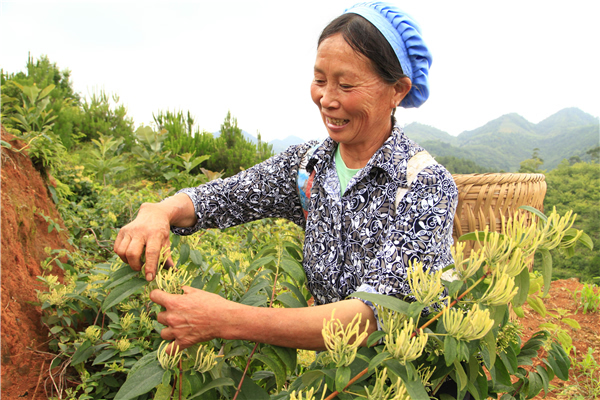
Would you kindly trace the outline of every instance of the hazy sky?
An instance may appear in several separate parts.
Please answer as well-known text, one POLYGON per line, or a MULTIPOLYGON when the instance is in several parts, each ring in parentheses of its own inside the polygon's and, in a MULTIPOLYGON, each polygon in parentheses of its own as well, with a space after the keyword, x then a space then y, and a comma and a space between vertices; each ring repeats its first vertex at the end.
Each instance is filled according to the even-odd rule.
MULTIPOLYGON (((316 41, 323 27, 356 0, 252 1, 56 1, 0 0, 0 65, 7 73, 25 70, 28 51, 35 58, 45 54, 62 69, 70 69, 75 90, 86 96, 101 89, 118 95, 137 125, 152 123, 152 113, 161 110, 190 110, 200 127, 209 131, 217 131, 229 109, 238 120, 239 127, 255 135, 258 130, 266 140, 295 135, 306 139, 322 137, 326 134, 316 107, 310 99, 309 88, 316 51, 316 41)), ((453 135, 476 128, 504 114, 515 112, 536 123, 565 107, 578 107, 596 117, 600 114, 600 23, 600 0, 545 1, 427 1, 405 0, 395 2, 418 21, 433 55, 433 64, 430 71, 431 97, 420 109, 399 110, 399 119, 405 123, 416 121, 442 129, 453 135)))

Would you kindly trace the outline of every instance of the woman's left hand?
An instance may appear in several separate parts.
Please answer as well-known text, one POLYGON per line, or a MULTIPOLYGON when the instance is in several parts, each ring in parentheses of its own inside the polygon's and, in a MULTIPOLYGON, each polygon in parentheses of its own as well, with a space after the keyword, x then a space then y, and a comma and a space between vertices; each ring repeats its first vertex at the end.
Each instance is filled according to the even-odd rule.
POLYGON ((231 311, 237 304, 227 300, 218 295, 187 286, 183 286, 184 294, 180 295, 170 294, 157 289, 153 290, 150 295, 152 301, 166 308, 166 310, 157 314, 157 322, 167 326, 161 332, 161 337, 166 340, 174 340, 167 350, 169 352, 173 351, 178 345, 180 351, 196 343, 208 341, 218 337, 222 337, 222 329, 226 323, 231 311))

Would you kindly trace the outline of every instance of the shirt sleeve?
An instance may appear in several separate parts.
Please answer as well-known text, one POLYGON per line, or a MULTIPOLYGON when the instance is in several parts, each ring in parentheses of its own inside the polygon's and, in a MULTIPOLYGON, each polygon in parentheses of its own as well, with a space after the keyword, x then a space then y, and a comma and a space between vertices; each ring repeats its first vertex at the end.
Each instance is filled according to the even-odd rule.
POLYGON ((179 235, 189 235, 201 229, 212 228, 224 228, 264 218, 274 217, 287 219, 303 227, 305 222, 297 189, 298 168, 302 158, 309 148, 311 144, 293 145, 285 151, 265 161, 226 179, 218 179, 197 187, 183 189, 178 192, 187 194, 193 202, 198 222, 192 227, 187 228, 171 227, 172 232, 179 235))
POLYGON ((422 262, 424 270, 436 271, 453 263, 450 248, 453 243, 452 232, 454 217, 458 199, 458 192, 451 175, 443 166, 437 164, 423 169, 418 175, 411 187, 396 207, 396 216, 387 238, 370 263, 362 283, 361 290, 370 291, 365 286, 371 287, 375 293, 390 295, 412 301, 411 292, 406 277, 407 268, 414 262, 422 262))

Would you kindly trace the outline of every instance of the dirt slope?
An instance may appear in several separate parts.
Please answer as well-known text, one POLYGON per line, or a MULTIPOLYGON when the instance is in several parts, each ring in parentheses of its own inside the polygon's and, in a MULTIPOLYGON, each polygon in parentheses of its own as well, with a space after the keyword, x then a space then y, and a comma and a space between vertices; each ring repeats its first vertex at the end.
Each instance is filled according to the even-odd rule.
MULTIPOLYGON (((41 308, 35 305, 37 301, 35 289, 41 287, 35 278, 43 273, 39 263, 47 257, 43 248, 62 249, 69 248, 65 236, 56 232, 48 233, 48 224, 39 213, 43 213, 62 225, 62 221, 52 201, 49 197, 47 187, 39 172, 34 168, 28 156, 2 148, 1 153, 1 327, 1 394, 3 399, 33 399, 41 367, 44 357, 31 349, 46 351, 47 330, 40 322, 41 308)), ((2 140, 8 142, 14 147, 20 148, 22 143, 11 141, 12 137, 2 128, 2 140)), ((35 396, 37 398, 46 398, 41 384, 35 396)), ((62 271, 55 268, 54 274, 62 276, 62 271)))

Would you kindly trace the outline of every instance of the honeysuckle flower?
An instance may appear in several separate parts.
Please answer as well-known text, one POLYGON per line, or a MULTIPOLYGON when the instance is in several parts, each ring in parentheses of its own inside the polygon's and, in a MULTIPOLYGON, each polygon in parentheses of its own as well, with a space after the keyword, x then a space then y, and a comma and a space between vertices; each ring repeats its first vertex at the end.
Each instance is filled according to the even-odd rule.
POLYGON ((402 325, 403 321, 407 318, 405 314, 400 313, 378 305, 376 305, 377 313, 382 330, 387 333, 394 331, 398 327, 402 325))
POLYGON ((194 369, 200 373, 204 373, 210 370, 217 364, 216 360, 217 356, 212 348, 210 350, 207 345, 200 345, 195 355, 194 369))
MULTIPOLYGON (((303 391, 292 391, 290 394, 290 400, 315 400, 314 394, 315 392, 315 388, 310 388, 309 390, 303 391)), ((323 400, 325 396, 325 394, 327 390, 327 384, 325 384, 322 396, 321 395, 321 400, 323 400)))
POLYGON ((491 306, 495 306, 508 304, 518 292, 518 288, 515 285, 514 278, 500 270, 495 272, 492 276, 492 279, 488 288, 484 294, 480 299, 481 303, 491 306))
POLYGON ((130 313, 128 313, 120 319, 120 323, 121 327, 124 331, 126 331, 133 325, 134 321, 134 315, 130 313))
POLYGON ((325 345, 337 367, 349 366, 354 360, 358 348, 361 344, 368 336, 368 332, 369 320, 366 321, 366 326, 364 332, 360 333, 360 326, 362 314, 356 314, 352 321, 344 327, 340 320, 334 318, 335 309, 334 308, 330 321, 324 320, 322 334, 324 339, 325 345))
POLYGON ((507 222, 502 214, 502 231, 504 235, 512 240, 517 248, 521 249, 524 258, 527 258, 533 255, 541 243, 542 241, 542 237, 539 233, 538 227, 535 221, 530 219, 528 214, 517 211, 507 222))
POLYGON ((119 340, 114 343, 113 345, 119 352, 123 352, 129 349, 131 344, 129 340, 125 337, 125 338, 119 340))
POLYGON ((485 257, 481 251, 477 251, 471 250, 470 256, 466 259, 464 257, 464 249, 466 245, 466 242, 458 242, 455 246, 451 247, 451 251, 454 261, 454 267, 459 276, 462 280, 466 280, 478 271, 485 261, 485 257))
POLYGON ((183 352, 179 352, 179 346, 176 346, 175 351, 171 355, 166 352, 166 349, 170 342, 166 341, 162 341, 162 342, 159 346, 157 353, 157 358, 163 369, 168 370, 177 368, 180 359, 181 359, 183 352))
POLYGON ((527 263, 525 254, 521 248, 516 248, 513 253, 511 257, 506 264, 498 269, 499 273, 505 274, 510 277, 514 277, 520 274, 523 269, 527 267, 527 263))
POLYGON ((101 328, 95 325, 92 325, 87 327, 85 331, 84 336, 86 339, 90 340, 90 342, 94 343, 100 338, 101 328))
POLYGON ((413 262, 407 270, 407 278, 412 294, 418 302, 428 305, 437 300, 442 292, 444 287, 441 281, 442 269, 430 274, 428 271, 423 271, 423 265, 419 262, 413 262))
POLYGON ((175 294, 179 294, 183 293, 182 287, 189 284, 192 280, 192 276, 182 269, 169 268, 168 270, 160 269, 156 276, 156 281, 158 288, 168 293, 175 294))
POLYGON ((443 313, 442 320, 447 333, 458 340, 469 341, 480 339, 485 336, 492 327, 494 323, 490 316, 489 310, 483 310, 479 309, 479 305, 476 304, 465 314, 463 310, 451 308, 447 308, 443 313))
POLYGON ((365 387, 368 400, 410 400, 410 397, 404 384, 401 379, 398 379, 391 385, 387 383, 387 368, 384 369, 376 373, 376 380, 372 389, 365 387))
POLYGON ((484 256, 488 266, 493 268, 508 261, 513 251, 516 247, 516 243, 509 237, 496 232, 489 232, 489 226, 486 226, 483 232, 484 234, 484 240, 480 239, 479 235, 476 236, 476 240, 481 247, 481 254, 484 256))
POLYGON ((387 333, 385 337, 385 349, 396 359, 403 365, 420 357, 427 343, 428 335, 421 331, 413 337, 413 333, 415 328, 412 318, 408 321, 404 321, 401 327, 399 327, 387 333))
MULTIPOLYGON (((554 207, 552 212, 549 216, 541 232, 543 236, 542 246, 550 251, 560 245, 563 238, 566 233, 566 231, 570 229, 575 221, 577 215, 571 210, 561 217, 556 211, 556 207, 554 207)), ((583 231, 578 231, 575 241, 582 235, 583 231)), ((574 241, 572 240, 568 242, 574 241)))

